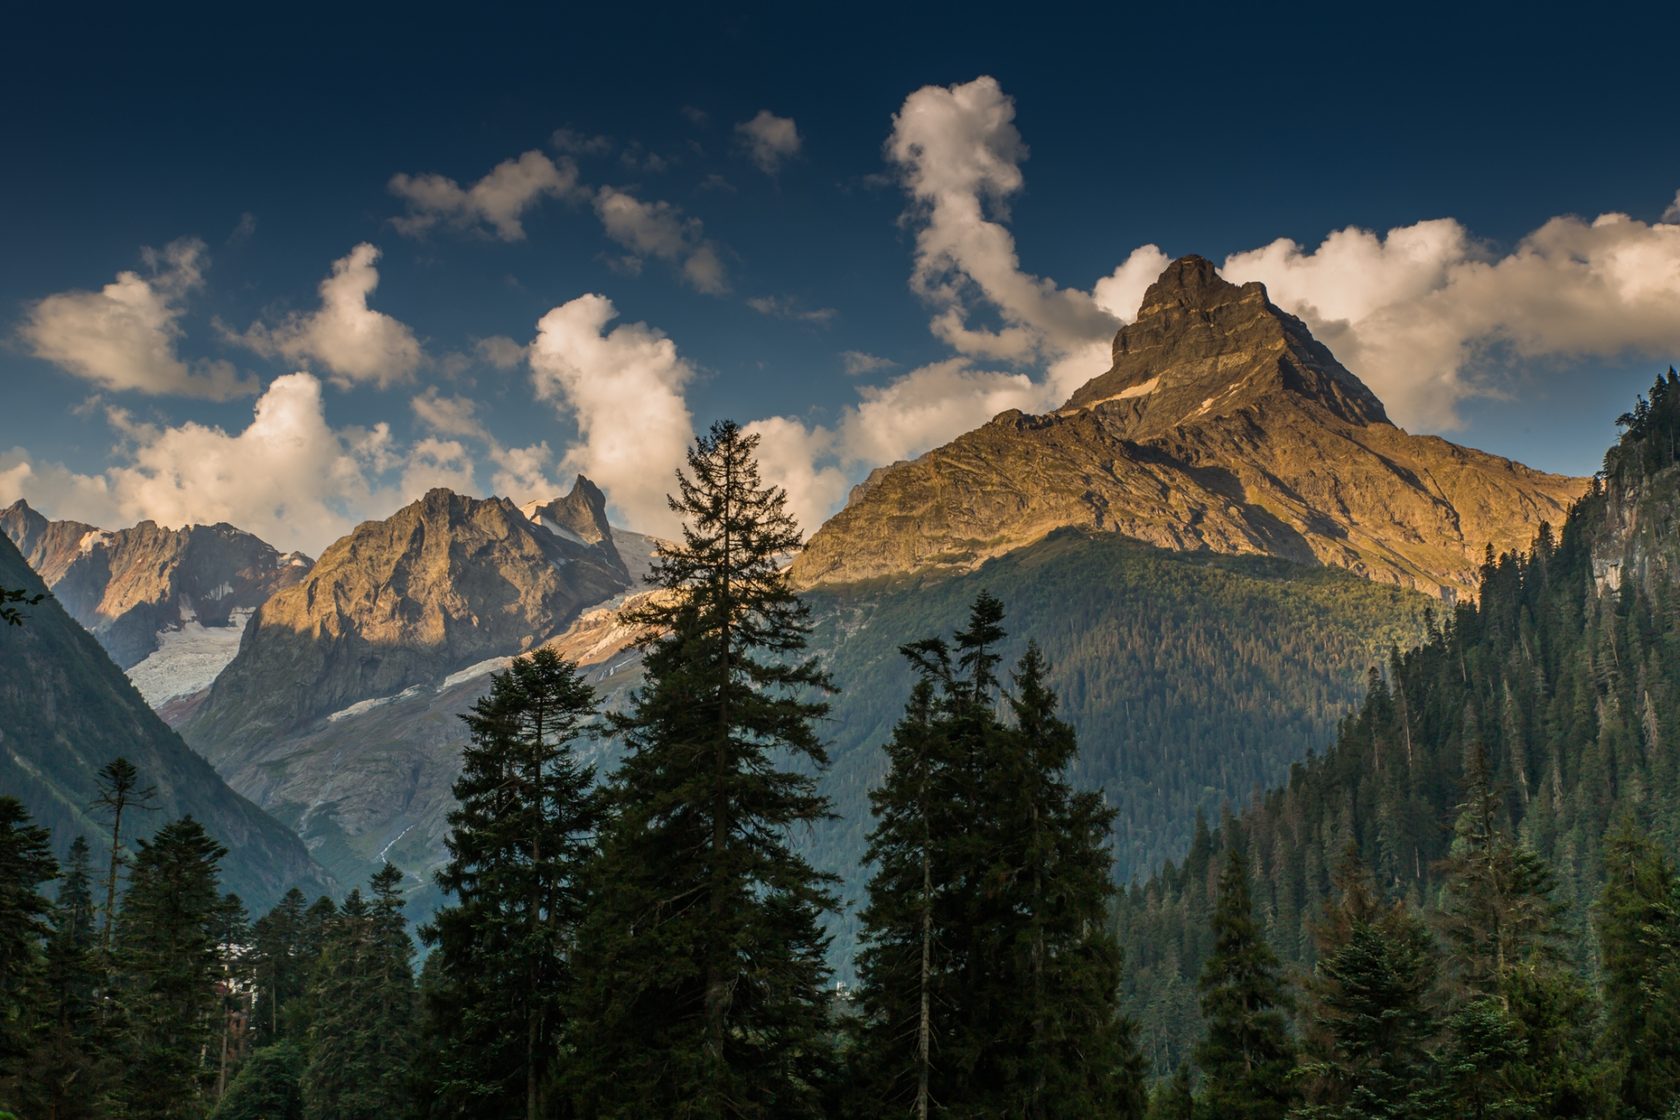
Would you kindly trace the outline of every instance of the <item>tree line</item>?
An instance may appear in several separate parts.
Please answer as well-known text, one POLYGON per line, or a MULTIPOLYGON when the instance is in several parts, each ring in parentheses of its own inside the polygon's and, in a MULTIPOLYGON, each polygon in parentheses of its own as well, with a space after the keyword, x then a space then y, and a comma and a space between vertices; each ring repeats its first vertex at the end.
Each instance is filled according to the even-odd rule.
MULTIPOLYGON (((1112 929, 1111 809, 1066 779, 1077 748, 1033 647, 1006 673, 1002 603, 982 594, 952 638, 928 637, 902 649, 916 686, 887 746, 889 773, 877 791, 859 984, 836 985, 825 962, 836 880, 799 854, 797 836, 831 813, 815 782, 827 759, 819 732, 834 686, 807 648, 811 617, 781 565, 799 539, 779 488, 761 483, 751 436, 724 422, 695 443, 671 505, 685 520, 682 545, 661 555, 654 577, 664 590, 631 620, 644 631, 645 678, 624 712, 603 713, 577 667, 547 650, 516 659, 472 708, 441 885, 450 900, 418 934, 429 950, 418 976, 401 909, 402 875, 388 865, 340 904, 292 893, 253 923, 217 883, 221 847, 191 818, 167 824, 128 859, 114 840, 106 896, 126 877, 120 903, 100 905, 85 844, 59 869, 17 802, 0 799, 0 1104, 21 1116, 337 1120, 439 1117, 687 1118, 876 1116, 1140 1117, 1147 1101, 1134 1025, 1119 1013, 1120 947, 1112 929), (625 745, 618 767, 599 778, 585 760, 585 742, 603 734, 625 745)), ((137 812, 146 794, 129 772, 119 812, 137 812)))

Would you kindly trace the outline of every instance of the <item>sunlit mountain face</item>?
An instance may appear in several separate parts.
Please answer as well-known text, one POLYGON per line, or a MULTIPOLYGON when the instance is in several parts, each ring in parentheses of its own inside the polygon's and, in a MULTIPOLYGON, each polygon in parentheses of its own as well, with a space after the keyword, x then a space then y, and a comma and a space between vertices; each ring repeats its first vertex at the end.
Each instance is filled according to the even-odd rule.
POLYGON ((0 1117, 1048 1117, 1673 1116, 1680 1107, 1680 855, 1673 527, 1680 518, 1680 176, 1669 43, 1646 11, 1515 22, 1505 13, 1177 13, 684 9, 428 13, 24 12, 8 22, 0 227, 0 1117))

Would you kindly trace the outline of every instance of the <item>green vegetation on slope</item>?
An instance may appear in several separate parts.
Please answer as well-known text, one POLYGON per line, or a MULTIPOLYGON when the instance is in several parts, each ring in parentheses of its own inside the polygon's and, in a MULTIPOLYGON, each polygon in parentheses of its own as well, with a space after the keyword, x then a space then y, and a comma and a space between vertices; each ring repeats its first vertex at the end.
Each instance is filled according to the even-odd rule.
MULTIPOLYGON (((962 576, 809 593, 817 625, 812 641, 840 688, 827 726, 832 764, 823 784, 840 819, 818 827, 812 838, 812 862, 845 877, 852 898, 861 890, 860 859, 870 821, 866 793, 885 773, 884 744, 908 697, 911 681, 897 647, 914 637, 942 631, 984 588, 1007 604, 1012 634, 1000 654, 1011 661, 1035 640, 1051 666, 1046 680, 1082 746, 1070 777, 1076 788, 1100 789, 1116 813, 1116 872, 1123 882, 1185 852, 1197 812, 1280 782, 1292 764, 1330 737, 1343 713, 1359 701, 1369 665, 1421 638, 1428 600, 1415 593, 1371 583, 1336 568, 1310 568, 1273 559, 1172 553, 1106 534, 1065 531, 962 576)), ((840 946, 849 950, 854 910, 842 919, 840 946)))
POLYGON ((1680 517, 1680 390, 1671 372, 1624 422, 1628 430, 1607 456, 1603 480, 1573 511, 1559 538, 1543 530, 1530 556, 1507 555, 1485 566, 1481 604, 1459 606, 1423 647, 1396 657, 1324 755, 1296 768, 1289 781, 1213 831, 1201 830, 1186 859, 1130 893, 1119 908, 1120 931, 1129 953, 1129 1007, 1144 1022, 1156 1071, 1171 1072, 1200 1030, 1194 983, 1212 946, 1208 923, 1222 848, 1243 846, 1269 943, 1284 961, 1310 968, 1318 957, 1310 923, 1331 895, 1335 866, 1350 847, 1374 875, 1375 888, 1389 898, 1426 911, 1439 910, 1470 766, 1487 766, 1495 801, 1494 822, 1551 866, 1565 939, 1580 977, 1597 981, 1605 952, 1593 934, 1593 908, 1606 880, 1605 835, 1624 816, 1670 853, 1680 846, 1680 561, 1672 528, 1680 517))

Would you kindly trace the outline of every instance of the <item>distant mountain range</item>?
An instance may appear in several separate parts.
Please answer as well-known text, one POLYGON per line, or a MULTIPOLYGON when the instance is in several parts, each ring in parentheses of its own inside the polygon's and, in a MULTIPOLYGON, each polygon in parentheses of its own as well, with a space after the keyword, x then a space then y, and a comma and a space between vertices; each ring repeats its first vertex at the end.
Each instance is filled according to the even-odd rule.
MULTIPOLYGON (((982 586, 1004 594, 1015 640, 1037 639, 1055 657, 1055 682, 1082 737, 1081 779, 1106 785, 1123 814, 1115 836, 1123 874, 1142 873, 1187 846, 1195 812, 1280 780, 1359 696, 1367 665, 1423 637, 1423 607, 1473 593, 1484 548, 1515 548, 1564 512, 1587 485, 1394 427, 1372 393, 1256 284, 1232 286, 1200 257, 1176 261, 1149 290, 1137 320, 1116 335, 1113 365, 1044 417, 1009 412, 916 460, 876 470, 792 563, 816 610, 819 646, 842 687, 831 726, 834 766, 824 783, 843 819, 807 840, 820 864, 855 873, 881 743, 907 690, 896 646, 951 626, 982 586)), ((658 541, 608 525, 601 492, 581 477, 568 495, 522 506, 435 490, 384 520, 363 523, 314 563, 276 554, 238 602, 256 607, 226 667, 163 707, 235 788, 297 831, 332 874, 352 883, 386 857, 412 874, 419 892, 439 860, 463 731, 457 719, 509 657, 547 643, 583 663, 614 704, 637 679, 638 658, 617 606, 638 590, 658 541)), ((48 571, 70 571, 85 539, 114 556, 110 535, 13 507, 5 523, 48 571)), ((127 602, 113 577, 81 619, 95 632, 127 602)), ((181 608, 143 629, 166 654, 189 622, 181 608)), ((170 597, 206 618, 195 597, 222 579, 170 597)), ((184 679, 185 656, 163 666, 184 679)), ((63 595, 82 585, 60 573, 63 595)))

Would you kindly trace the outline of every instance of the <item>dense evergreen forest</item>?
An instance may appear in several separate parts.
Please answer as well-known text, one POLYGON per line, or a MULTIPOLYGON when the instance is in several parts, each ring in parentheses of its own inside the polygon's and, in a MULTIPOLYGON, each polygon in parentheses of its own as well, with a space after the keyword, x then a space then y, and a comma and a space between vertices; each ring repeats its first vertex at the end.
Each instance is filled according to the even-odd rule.
MULTIPOLYGON (((948 629, 983 591, 1005 602, 1011 619, 1001 652, 1010 662, 1024 654, 1029 635, 1046 658, 1048 683, 1082 744, 1069 776, 1080 789, 1102 789, 1115 817, 1113 847, 1119 881, 1142 877, 1188 851, 1198 808, 1217 814, 1220 804, 1286 781, 1290 766, 1334 737, 1337 722, 1363 695, 1366 668, 1393 646, 1410 647, 1424 638, 1425 595, 1368 581, 1337 568, 1310 568, 1270 558, 1171 553, 1111 534, 1066 530, 967 574, 809 594, 814 625, 812 642, 841 688, 822 727, 833 762, 822 783, 838 815, 801 843, 814 864, 844 875, 857 902, 866 876, 858 866, 870 824, 868 792, 880 783, 888 765, 881 750, 912 687, 897 647, 907 640, 948 629)), ((855 904, 834 921, 840 967, 854 948, 858 910, 855 904)))
POLYGON ((1111 798, 1081 782, 1077 728, 1061 716, 1052 661, 1036 644, 1012 645, 1003 601, 986 592, 903 636, 869 822, 856 989, 834 986, 823 923, 837 909, 836 881, 794 842, 832 812, 818 787, 831 676, 810 651, 815 620, 777 562, 797 538, 779 491, 758 479, 753 437, 720 423, 692 449, 675 504, 687 519, 682 546, 659 561, 665 594, 643 610, 647 674, 626 705, 607 714, 575 666, 547 651, 516 660, 465 717, 470 735, 441 885, 450 900, 418 934, 430 951, 420 972, 389 866, 339 904, 293 892, 254 922, 218 881, 223 848, 189 817, 125 844, 122 815, 151 797, 146 775, 119 758, 100 772, 97 811, 109 822, 109 851, 74 843, 62 867, 17 800, 0 798, 0 1116, 334 1120, 452 1117, 731 1117, 1218 1118, 1680 1117, 1680 842, 1679 639, 1680 386, 1672 371, 1632 413, 1594 491, 1526 556, 1488 557, 1481 600, 1430 622, 1421 648, 1393 654, 1326 753, 1297 766, 1287 786, 1195 833, 1189 857, 1140 887, 1116 889, 1111 798), (610 774, 594 775, 582 744, 605 733, 624 745, 610 774))
MULTIPOLYGON (((1373 670, 1368 697, 1324 754, 1296 767, 1289 782, 1211 829, 1201 822, 1188 858, 1124 895, 1117 923, 1128 952, 1127 1005, 1149 1028, 1145 1051, 1158 1076, 1201 1056, 1208 962, 1217 955, 1216 914, 1234 858, 1251 884, 1258 944, 1295 977, 1303 1040, 1323 1042, 1326 1021, 1346 1024, 1354 1009, 1326 1010, 1327 987, 1345 998, 1353 932, 1379 941, 1390 982, 1410 968, 1414 1074, 1469 1047, 1510 1048, 1508 1072, 1492 1082, 1503 1102, 1472 1115, 1668 1115, 1680 1086, 1680 1058, 1671 1029, 1680 1010, 1680 889, 1672 861, 1680 842, 1680 494, 1680 386, 1671 370, 1627 416, 1598 481, 1558 533, 1543 529, 1531 554, 1488 557, 1480 599, 1431 622, 1429 641, 1373 670), (1558 1065, 1543 1077, 1534 1066, 1545 1048, 1558 1065)), ((1354 1060, 1334 1049, 1322 1060, 1333 1069, 1354 1060)), ((1325 1115, 1423 1115, 1353 1110, 1325 1115)))

